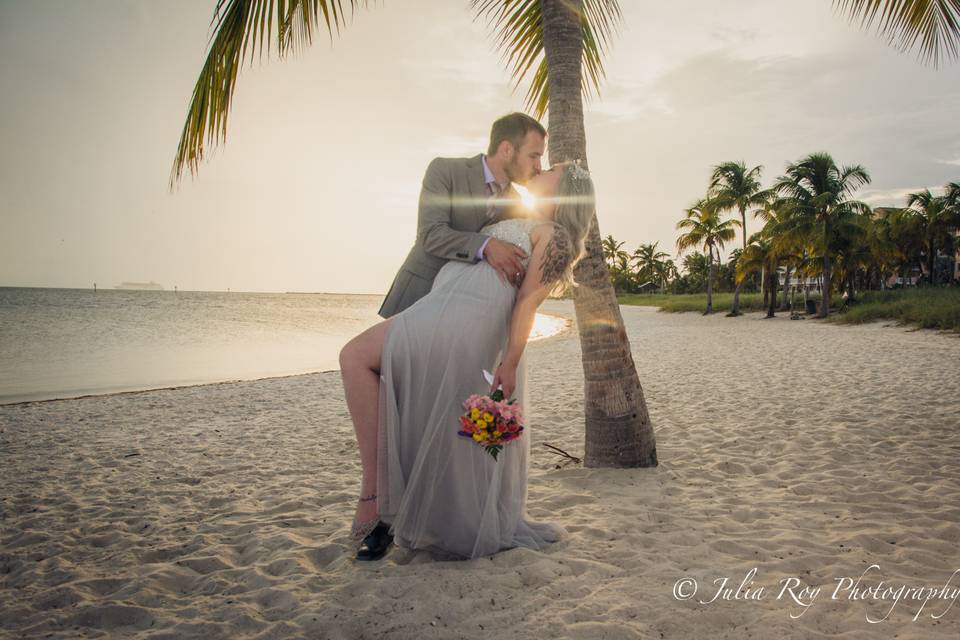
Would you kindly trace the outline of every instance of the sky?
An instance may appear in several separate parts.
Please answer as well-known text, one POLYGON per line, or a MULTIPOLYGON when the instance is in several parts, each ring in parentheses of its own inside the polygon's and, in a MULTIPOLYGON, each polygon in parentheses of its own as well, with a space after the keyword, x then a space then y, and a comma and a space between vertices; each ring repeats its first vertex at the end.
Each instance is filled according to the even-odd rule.
MULTIPOLYGON (((205 59, 215 0, 0 0, 0 286, 110 288, 124 281, 153 281, 178 290, 295 291, 384 294, 415 240, 418 196, 424 170, 433 156, 473 156, 485 150, 490 126, 498 116, 524 108, 525 83, 515 90, 485 20, 475 18, 466 0, 384 0, 358 13, 338 38, 320 37, 301 54, 246 64, 238 77, 225 143, 210 147, 195 177, 188 172, 171 193, 168 182, 194 84, 205 59)), ((842 165, 863 164, 873 181, 856 195, 873 206, 903 206, 906 193, 960 179, 960 63, 948 61, 937 70, 836 14, 830 0, 619 0, 624 19, 605 60, 607 75, 599 94, 584 105, 588 156, 597 191, 600 232, 622 241, 631 253, 640 243, 652 243, 679 262, 676 224, 705 192, 712 166, 731 159, 762 166, 766 186, 792 161, 826 150, 842 165)), ((749 234, 760 228, 748 219, 749 234)))

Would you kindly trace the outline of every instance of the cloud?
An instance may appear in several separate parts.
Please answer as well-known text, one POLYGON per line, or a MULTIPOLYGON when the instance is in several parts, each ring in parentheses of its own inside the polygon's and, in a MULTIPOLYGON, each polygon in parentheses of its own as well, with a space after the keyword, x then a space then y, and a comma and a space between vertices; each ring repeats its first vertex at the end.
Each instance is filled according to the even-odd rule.
POLYGON ((489 138, 485 136, 478 136, 462 135, 454 133, 448 133, 431 138, 427 146, 431 156, 458 157, 474 156, 478 153, 485 152, 489 143, 489 138))
POLYGON ((902 207, 906 206, 906 198, 911 193, 923 191, 926 187, 916 186, 916 187, 881 190, 872 190, 864 191, 858 198, 872 207, 884 206, 889 207, 902 207))

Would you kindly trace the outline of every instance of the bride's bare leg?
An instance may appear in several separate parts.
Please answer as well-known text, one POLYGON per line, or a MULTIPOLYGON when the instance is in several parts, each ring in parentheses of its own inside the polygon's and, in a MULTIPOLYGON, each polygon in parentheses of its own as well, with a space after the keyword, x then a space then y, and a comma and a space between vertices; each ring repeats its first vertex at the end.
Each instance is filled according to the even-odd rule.
MULTIPOLYGON (((369 328, 349 341, 341 350, 339 360, 347 405, 354 425, 362 464, 361 499, 376 494, 377 478, 377 448, 379 391, 381 355, 387 330, 394 318, 389 318, 369 328)), ((358 500, 355 523, 373 522, 378 512, 376 499, 358 500)))

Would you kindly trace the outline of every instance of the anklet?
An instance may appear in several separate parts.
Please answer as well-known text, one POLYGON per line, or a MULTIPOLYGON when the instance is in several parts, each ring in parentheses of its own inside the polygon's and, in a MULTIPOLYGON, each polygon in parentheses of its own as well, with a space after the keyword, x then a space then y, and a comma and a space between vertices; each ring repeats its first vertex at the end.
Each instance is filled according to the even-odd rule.
POLYGON ((367 501, 375 499, 377 497, 375 493, 373 494, 368 495, 370 496, 358 498, 361 501, 367 501))

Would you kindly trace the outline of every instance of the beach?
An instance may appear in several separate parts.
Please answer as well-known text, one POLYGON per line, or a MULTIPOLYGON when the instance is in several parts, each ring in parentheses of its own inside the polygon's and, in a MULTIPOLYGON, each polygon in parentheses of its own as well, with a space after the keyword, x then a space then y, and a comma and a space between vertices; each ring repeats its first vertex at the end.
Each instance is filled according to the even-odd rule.
MULTIPOLYGON (((848 327, 753 313, 734 318, 621 306, 657 441, 659 467, 642 469, 596 469, 562 463, 543 443, 583 456, 583 380, 577 327, 528 345, 530 468, 528 508, 532 517, 560 522, 570 534, 542 552, 518 548, 470 561, 439 561, 426 554, 393 547, 380 562, 356 563, 349 529, 359 491, 359 457, 338 371, 0 406, 0 485, 0 637, 285 638, 816 638, 956 638, 960 632, 960 606, 951 597, 914 601, 896 588, 959 588, 960 542, 960 365, 960 340, 950 334, 892 326, 888 321, 848 327)), ((572 302, 550 300, 540 312, 574 319, 572 302)))

